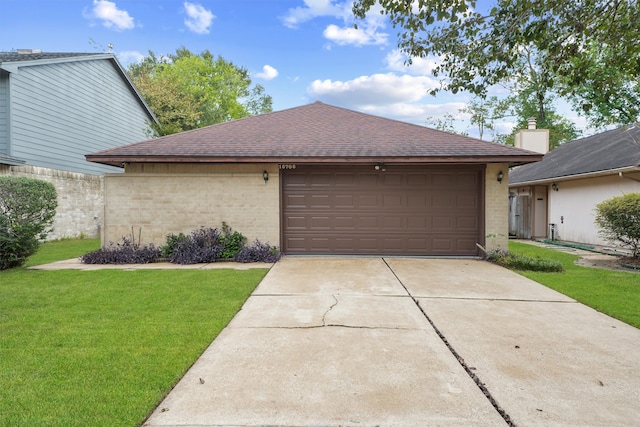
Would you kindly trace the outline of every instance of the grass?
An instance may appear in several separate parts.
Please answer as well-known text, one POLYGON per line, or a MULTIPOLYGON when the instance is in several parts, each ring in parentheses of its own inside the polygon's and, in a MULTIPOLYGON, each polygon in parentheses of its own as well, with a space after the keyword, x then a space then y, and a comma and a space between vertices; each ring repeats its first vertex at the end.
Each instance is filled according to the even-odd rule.
POLYGON ((519 271, 520 274, 568 296, 603 313, 636 327, 640 329, 640 275, 632 272, 616 271, 579 266, 573 263, 580 257, 571 254, 518 242, 510 241, 509 246, 509 251, 514 253, 531 257, 538 257, 556 260, 562 263, 565 272, 557 273, 546 273, 527 271, 519 271))
MULTIPOLYGON (((4 426, 132 426, 141 424, 236 313, 267 271, 266 269, 238 270, 160 270, 37 271, 17 268, 0 273, 0 422, 4 426)), ((29 261, 30 265, 75 257, 94 249, 96 242, 89 240, 67 240, 44 244, 38 254, 29 261)))

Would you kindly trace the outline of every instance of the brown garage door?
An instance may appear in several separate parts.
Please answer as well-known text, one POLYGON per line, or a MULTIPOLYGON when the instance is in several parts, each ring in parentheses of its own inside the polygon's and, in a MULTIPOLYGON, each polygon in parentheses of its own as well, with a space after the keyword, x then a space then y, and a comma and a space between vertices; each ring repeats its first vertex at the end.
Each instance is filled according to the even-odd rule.
POLYGON ((283 251, 287 254, 390 254, 446 256, 466 256, 479 254, 475 243, 482 242, 482 168, 473 166, 421 167, 386 166, 386 171, 376 171, 373 166, 308 166, 298 165, 296 169, 282 170, 283 251))

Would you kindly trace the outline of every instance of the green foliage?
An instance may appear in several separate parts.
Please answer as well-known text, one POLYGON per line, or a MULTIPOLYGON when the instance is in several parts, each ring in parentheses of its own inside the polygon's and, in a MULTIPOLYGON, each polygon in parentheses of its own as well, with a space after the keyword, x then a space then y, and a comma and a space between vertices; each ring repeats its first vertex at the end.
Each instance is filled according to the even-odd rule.
POLYGON ((471 100, 466 107, 460 110, 461 113, 469 114, 471 124, 477 126, 479 135, 479 139, 483 139, 484 133, 485 130, 494 131, 494 124, 495 120, 504 117, 509 107, 508 100, 499 100, 496 96, 492 96, 487 99, 477 97, 471 100))
POLYGON ((247 241, 247 239, 244 235, 237 231, 233 231, 229 225, 225 222, 222 222, 222 232, 220 236, 220 242, 222 245, 221 259, 233 259, 235 255, 239 253, 245 245, 247 241))
POLYGON ((251 81, 248 71, 220 57, 216 58, 207 50, 198 55, 183 47, 176 50, 177 53, 159 57, 151 50, 141 63, 129 65, 128 73, 159 121, 159 125, 152 124, 154 131, 161 136, 210 125, 253 115, 272 111, 272 98, 264 93, 264 88, 259 85, 251 86, 251 81))
POLYGON ((427 125, 432 128, 446 132, 453 133, 457 133, 462 135, 467 136, 467 133, 463 132, 461 133, 457 131, 455 123, 458 120, 451 114, 446 112, 441 118, 437 118, 431 117, 427 118, 427 125))
POLYGON ((640 193, 630 193, 625 195, 612 198, 599 203, 596 207, 596 215, 595 222, 599 228, 599 233, 602 237, 611 241, 617 241, 621 243, 632 250, 633 257, 640 257, 640 193))
POLYGON ((166 258, 170 258, 174 253, 179 246, 185 242, 188 241, 189 237, 183 233, 177 234, 170 234, 166 236, 166 244, 161 247, 161 253, 162 257, 166 258))
POLYGON ((489 254, 488 253, 487 260, 509 269, 524 271, 553 272, 563 272, 563 265, 558 261, 552 259, 537 257, 530 257, 519 254, 499 250, 489 254))
POLYGON ((51 230, 57 206, 57 195, 54 185, 48 182, 23 177, 3 176, 0 181, 0 270, 6 269, 22 265, 38 249, 40 240, 44 239, 51 230))
MULTIPOLYGON (((522 70, 522 53, 526 51, 541 74, 538 80, 542 92, 553 91, 561 95, 570 94, 576 97, 583 97, 583 92, 575 89, 593 78, 594 63, 615 71, 616 82, 637 84, 640 74, 640 3, 634 0, 590 1, 583 0, 568 2, 564 0, 535 1, 525 0, 499 0, 477 7, 477 1, 447 0, 423 0, 416 2, 389 0, 356 0, 353 5, 354 14, 360 18, 379 7, 398 30, 398 47, 410 58, 436 56, 442 61, 433 71, 435 76, 443 77, 441 86, 431 93, 445 90, 453 92, 466 91, 484 97, 493 85, 511 82, 522 70), (608 50, 606 55, 596 57, 584 54, 591 48, 608 50)), ((618 102, 599 104, 608 116, 615 115, 618 102)), ((617 94, 612 93, 608 101, 616 101, 617 94)), ((600 103, 601 98, 593 97, 590 102, 600 103)), ((603 83, 608 82, 605 77, 597 80, 603 83)))
POLYGON ((566 94, 572 102, 575 110, 585 114, 592 126, 598 128, 613 124, 626 125, 640 120, 640 78, 628 74, 619 68, 611 66, 615 47, 609 46, 592 45, 584 51, 579 60, 575 64, 574 68, 580 68, 580 72, 575 75, 573 70, 564 74, 562 78, 566 86, 573 89, 566 94))
POLYGON ((552 104, 553 98, 544 94, 543 107, 541 108, 536 94, 533 90, 529 89, 509 98, 508 102, 517 118, 517 121, 511 134, 498 136, 496 142, 500 142, 508 145, 514 145, 515 134, 522 129, 528 129, 528 118, 536 118, 538 129, 549 129, 549 144, 550 150, 558 147, 560 144, 571 141, 579 137, 581 133, 572 122, 557 113, 552 104))

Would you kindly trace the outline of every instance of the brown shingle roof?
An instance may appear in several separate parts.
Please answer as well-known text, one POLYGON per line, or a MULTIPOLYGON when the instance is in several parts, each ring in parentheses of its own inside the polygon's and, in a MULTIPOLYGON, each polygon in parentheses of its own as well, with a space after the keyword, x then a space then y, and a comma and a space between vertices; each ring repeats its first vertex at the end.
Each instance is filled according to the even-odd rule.
POLYGON ((129 162, 291 162, 303 163, 324 162, 365 162, 369 161, 406 162, 448 162, 455 163, 499 161, 515 164, 527 163, 540 160, 542 156, 536 153, 402 122, 374 116, 316 102, 312 104, 223 123, 87 155, 87 160, 114 165, 129 162))

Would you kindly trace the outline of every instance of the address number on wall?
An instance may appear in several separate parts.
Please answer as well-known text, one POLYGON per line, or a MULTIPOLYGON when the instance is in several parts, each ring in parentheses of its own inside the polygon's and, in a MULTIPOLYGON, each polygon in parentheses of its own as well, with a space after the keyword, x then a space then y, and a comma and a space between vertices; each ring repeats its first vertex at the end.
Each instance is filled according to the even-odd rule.
POLYGON ((279 164, 279 169, 296 169, 296 165, 294 164, 279 164))

